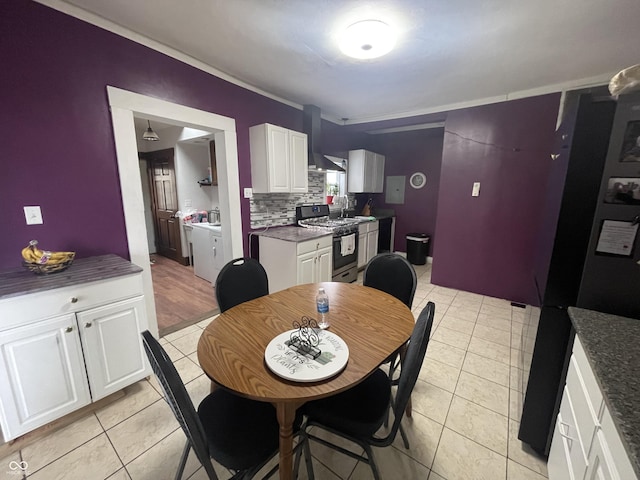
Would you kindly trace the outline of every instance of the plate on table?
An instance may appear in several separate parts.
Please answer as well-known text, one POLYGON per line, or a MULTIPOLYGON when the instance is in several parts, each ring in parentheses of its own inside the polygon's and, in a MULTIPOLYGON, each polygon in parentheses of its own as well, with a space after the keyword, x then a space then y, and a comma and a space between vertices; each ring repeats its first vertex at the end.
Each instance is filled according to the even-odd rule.
POLYGON ((327 330, 316 330, 319 342, 315 348, 320 351, 305 352, 295 348, 295 344, 291 344, 292 333, 298 332, 298 328, 281 333, 272 340, 265 349, 265 361, 269 369, 275 374, 288 380, 299 382, 315 382, 327 379, 342 371, 348 362, 349 350, 347 344, 338 336, 327 330))

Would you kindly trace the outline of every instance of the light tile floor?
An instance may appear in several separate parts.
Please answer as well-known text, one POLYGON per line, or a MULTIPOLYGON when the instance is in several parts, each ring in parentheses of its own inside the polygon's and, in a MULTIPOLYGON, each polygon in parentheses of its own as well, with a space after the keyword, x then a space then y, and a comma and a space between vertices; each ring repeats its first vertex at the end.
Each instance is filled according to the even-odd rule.
MULTIPOLYGON (((546 462, 532 453, 517 438, 521 406, 522 381, 528 373, 519 368, 524 348, 533 344, 525 334, 534 309, 512 307, 508 301, 432 285, 430 264, 415 267, 419 279, 412 312, 416 317, 429 300, 436 304, 435 322, 423 367, 413 393, 413 416, 402 421, 412 448, 404 450, 399 435, 392 447, 374 450, 383 479, 443 479, 532 480, 546 478, 546 462)), ((128 388, 125 397, 0 461, 0 478, 14 480, 20 478, 51 480, 63 479, 158 480, 173 478, 185 438, 161 395, 155 379, 142 381, 128 388), (8 467, 11 461, 28 463, 25 476, 8 467)), ((196 345, 202 329, 208 324, 207 320, 164 337, 161 342, 174 362, 196 406, 208 393, 210 384, 197 363, 196 345)), ((373 478, 369 466, 315 443, 311 443, 315 476, 321 480, 356 480, 373 478)), ((184 479, 199 480, 207 477, 192 453, 187 464, 184 479)), ((216 464, 221 479, 229 479, 230 473, 216 464)), ((301 479, 307 474, 301 468, 301 479)))

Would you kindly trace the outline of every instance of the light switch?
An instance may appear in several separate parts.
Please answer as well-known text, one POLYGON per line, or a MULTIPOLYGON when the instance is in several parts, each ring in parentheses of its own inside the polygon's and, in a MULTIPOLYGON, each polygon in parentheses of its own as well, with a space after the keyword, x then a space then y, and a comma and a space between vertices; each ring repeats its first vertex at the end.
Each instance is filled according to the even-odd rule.
POLYGON ((184 206, 185 208, 189 208, 192 207, 192 200, 190 199, 185 199, 184 202, 184 206))
POLYGON ((43 220, 41 211, 40 206, 25 206, 24 209, 25 216, 27 225, 43 224, 43 220))
POLYGON ((244 188, 244 198, 252 198, 252 188, 244 188))
POLYGON ((472 191, 472 195, 473 197, 477 197, 479 196, 480 186, 480 182, 474 182, 473 185, 472 191))

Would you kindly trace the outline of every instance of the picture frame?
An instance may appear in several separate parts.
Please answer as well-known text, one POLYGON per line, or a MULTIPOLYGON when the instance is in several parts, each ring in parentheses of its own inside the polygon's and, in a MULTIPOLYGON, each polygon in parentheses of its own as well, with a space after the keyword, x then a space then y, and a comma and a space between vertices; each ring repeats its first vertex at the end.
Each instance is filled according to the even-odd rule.
POLYGON ((634 205, 640 205, 640 177, 610 177, 607 184, 607 189, 605 193, 604 200, 605 203, 634 205))
POLYGON ((624 136, 619 161, 622 162, 640 162, 640 120, 636 121, 627 122, 627 125, 624 136))

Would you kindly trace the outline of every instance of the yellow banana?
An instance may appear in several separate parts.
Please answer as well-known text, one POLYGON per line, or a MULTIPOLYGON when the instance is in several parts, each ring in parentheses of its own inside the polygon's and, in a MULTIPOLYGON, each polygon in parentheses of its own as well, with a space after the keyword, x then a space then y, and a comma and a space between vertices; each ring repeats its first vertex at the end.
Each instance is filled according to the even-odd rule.
POLYGON ((38 240, 32 240, 27 247, 23 248, 21 253, 24 260, 29 263, 46 264, 57 264, 66 262, 72 260, 75 256, 75 252, 59 252, 43 251, 37 248, 38 240))

